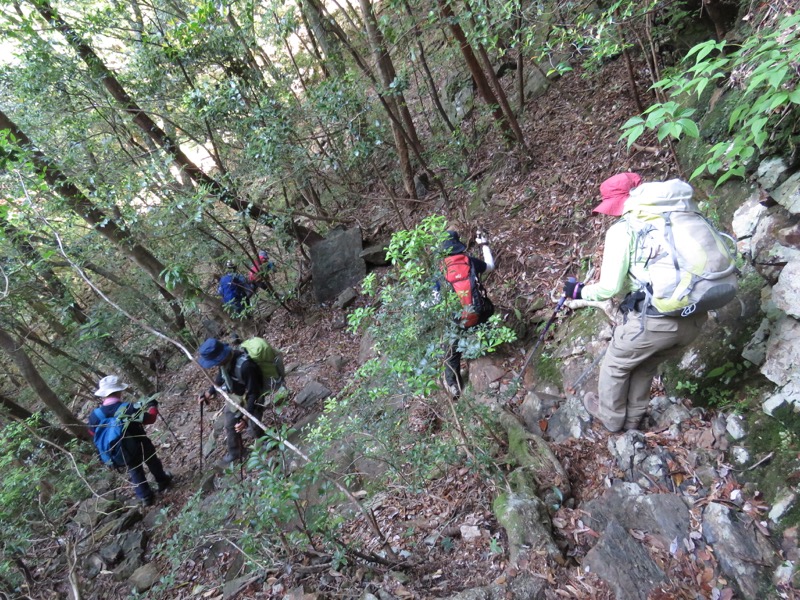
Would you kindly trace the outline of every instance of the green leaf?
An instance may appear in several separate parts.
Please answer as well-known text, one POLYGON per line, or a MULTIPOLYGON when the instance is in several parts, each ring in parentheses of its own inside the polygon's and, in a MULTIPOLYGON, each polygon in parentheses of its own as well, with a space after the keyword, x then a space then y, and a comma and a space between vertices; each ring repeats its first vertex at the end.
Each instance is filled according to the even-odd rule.
POLYGON ((629 150, 632 145, 643 133, 645 129, 643 124, 629 130, 623 137, 623 138, 627 137, 627 147, 629 150))
POLYGON ((681 126, 686 134, 690 137, 697 139, 700 135, 699 129, 696 123, 690 119, 686 118, 683 118, 678 121, 681 126))
POLYGON ((702 164, 693 171, 689 179, 692 180, 702 174, 706 169, 706 163, 702 164))

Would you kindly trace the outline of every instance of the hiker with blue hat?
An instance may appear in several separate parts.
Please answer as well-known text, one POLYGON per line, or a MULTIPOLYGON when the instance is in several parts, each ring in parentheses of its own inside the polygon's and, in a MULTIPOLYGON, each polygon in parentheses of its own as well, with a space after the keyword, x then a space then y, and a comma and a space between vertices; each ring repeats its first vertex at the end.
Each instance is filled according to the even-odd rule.
POLYGON ((148 482, 144 468, 145 464, 157 482, 160 493, 172 486, 173 476, 165 470, 153 444, 145 432, 144 426, 155 423, 158 413, 158 403, 154 400, 150 400, 144 405, 122 401, 123 392, 130 387, 115 375, 108 375, 100 380, 94 395, 102 399, 102 404, 91 412, 87 423, 92 437, 101 459, 110 466, 118 468, 127 468, 130 481, 137 497, 142 505, 149 506, 154 503, 155 496, 148 482))
MULTIPOLYGON (((252 415, 261 420, 265 409, 264 398, 265 384, 261 369, 243 349, 237 349, 214 338, 209 338, 203 342, 198 351, 197 362, 203 369, 220 368, 215 380, 215 385, 199 396, 198 401, 203 402, 216 396, 218 387, 230 394, 239 397, 243 407, 252 415)), ((220 468, 225 468, 243 457, 242 433, 249 425, 242 412, 226 402, 224 410, 227 452, 217 464, 220 468)), ((249 422, 250 433, 256 439, 264 435, 264 431, 253 422, 249 422)))

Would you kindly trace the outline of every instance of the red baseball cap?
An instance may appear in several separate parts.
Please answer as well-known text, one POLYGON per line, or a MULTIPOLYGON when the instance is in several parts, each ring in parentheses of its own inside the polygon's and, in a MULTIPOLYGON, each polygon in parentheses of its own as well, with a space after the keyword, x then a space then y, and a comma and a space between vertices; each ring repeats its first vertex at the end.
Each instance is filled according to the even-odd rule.
POLYGON ((638 174, 630 172, 625 172, 613 176, 602 182, 600 186, 602 201, 593 211, 599 213, 615 216, 621 216, 624 211, 624 205, 629 196, 631 190, 641 184, 641 178, 638 174))

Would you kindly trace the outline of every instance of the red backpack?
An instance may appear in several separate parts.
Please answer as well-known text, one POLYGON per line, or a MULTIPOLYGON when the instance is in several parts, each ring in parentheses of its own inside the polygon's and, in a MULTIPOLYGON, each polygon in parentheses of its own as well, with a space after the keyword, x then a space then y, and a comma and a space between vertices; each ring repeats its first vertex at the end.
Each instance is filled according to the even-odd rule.
POLYGON ((487 296, 485 289, 472 268, 469 258, 466 254, 458 254, 444 258, 444 273, 446 281, 451 284, 463 307, 461 318, 462 327, 469 328, 487 321, 494 312, 494 306, 487 296))

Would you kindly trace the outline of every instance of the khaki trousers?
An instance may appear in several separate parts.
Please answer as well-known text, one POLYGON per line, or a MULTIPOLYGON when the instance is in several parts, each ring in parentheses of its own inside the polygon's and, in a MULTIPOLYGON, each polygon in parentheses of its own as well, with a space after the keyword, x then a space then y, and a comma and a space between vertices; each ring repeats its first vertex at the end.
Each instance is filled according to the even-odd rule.
POLYGON ((685 346, 691 343, 698 335, 707 318, 705 313, 688 317, 647 317, 642 331, 641 314, 632 312, 627 315, 626 322, 615 329, 612 341, 601 365, 598 388, 599 404, 598 417, 605 427, 612 432, 638 428, 649 404, 651 384, 660 363, 666 359, 679 355, 685 346))

